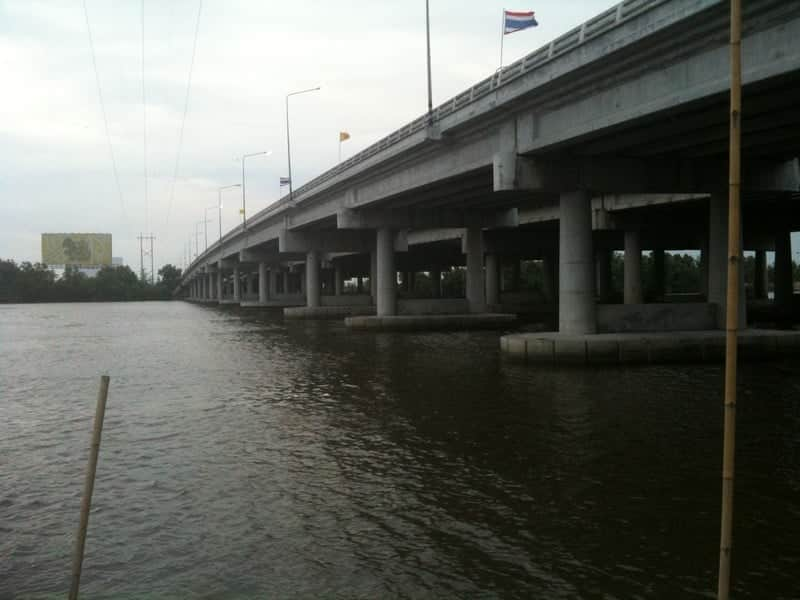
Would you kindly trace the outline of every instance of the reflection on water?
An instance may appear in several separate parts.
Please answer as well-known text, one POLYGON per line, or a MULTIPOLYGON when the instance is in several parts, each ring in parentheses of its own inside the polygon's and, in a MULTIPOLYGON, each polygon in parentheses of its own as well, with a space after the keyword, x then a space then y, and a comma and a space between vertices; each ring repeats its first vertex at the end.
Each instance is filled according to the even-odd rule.
MULTIPOLYGON (((112 381, 82 583, 86 597, 379 597, 506 596, 562 598, 711 598, 716 578, 721 451, 721 368, 710 366, 578 370, 523 367, 501 360, 496 333, 396 334, 349 333, 339 323, 283 322, 276 313, 247 314, 176 303, 0 306, 0 598, 46 598, 66 591, 98 375, 107 370, 112 381)), ((741 374, 734 569, 737 598, 792 598, 800 596, 796 575, 800 565, 800 377, 797 362, 745 366, 741 374)))

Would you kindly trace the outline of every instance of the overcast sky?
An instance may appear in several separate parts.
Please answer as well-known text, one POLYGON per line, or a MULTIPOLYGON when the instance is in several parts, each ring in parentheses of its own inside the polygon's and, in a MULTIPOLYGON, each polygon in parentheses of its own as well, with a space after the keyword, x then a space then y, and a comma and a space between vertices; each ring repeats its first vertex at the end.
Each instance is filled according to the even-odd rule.
MULTIPOLYGON (((183 264, 185 247, 207 207, 216 206, 216 187, 241 181, 240 154, 272 149, 272 156, 247 159, 247 209, 250 215, 279 198, 278 177, 286 174, 284 97, 287 92, 320 85, 321 92, 293 98, 291 108, 294 185, 298 186, 337 163, 339 130, 348 131, 353 137, 342 146, 345 158, 426 112, 424 0, 204 0, 178 177, 174 176, 199 0, 144 0, 144 72, 147 130, 148 199, 145 203, 141 0, 86 0, 101 87, 119 176, 122 202, 117 191, 97 90, 82 0, 0 0, 0 71, 4 80, 0 101, 0 258, 39 260, 41 232, 111 232, 115 253, 137 270, 139 232, 155 234, 156 264, 183 264)), ((508 6, 508 0, 431 0, 434 104, 443 102, 493 72, 498 67, 501 8, 534 9, 541 26, 505 37, 506 63, 517 59, 614 4, 611 0, 527 0, 508 6)), ((224 232, 237 223, 240 191, 227 191, 223 219, 224 232)), ((209 242, 217 238, 216 208, 209 212, 209 242)))

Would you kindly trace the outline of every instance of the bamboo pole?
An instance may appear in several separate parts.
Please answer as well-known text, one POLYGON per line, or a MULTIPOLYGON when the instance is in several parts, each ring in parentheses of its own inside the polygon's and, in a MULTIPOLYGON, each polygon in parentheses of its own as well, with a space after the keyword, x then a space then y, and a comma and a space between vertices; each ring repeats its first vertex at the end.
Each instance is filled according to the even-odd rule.
POLYGON ((741 0, 731 0, 730 47, 731 79, 730 102, 728 245, 725 383, 721 527, 718 584, 718 600, 728 600, 730 591, 732 538, 733 493, 734 486, 737 366, 737 340, 739 308, 739 278, 741 247, 740 191, 741 181, 741 68, 741 0))
POLYGON ((101 379, 96 408, 90 452, 81 506, 80 521, 73 557, 71 585, 68 600, 77 600, 89 517, 102 431, 110 378, 104 374, 101 379))

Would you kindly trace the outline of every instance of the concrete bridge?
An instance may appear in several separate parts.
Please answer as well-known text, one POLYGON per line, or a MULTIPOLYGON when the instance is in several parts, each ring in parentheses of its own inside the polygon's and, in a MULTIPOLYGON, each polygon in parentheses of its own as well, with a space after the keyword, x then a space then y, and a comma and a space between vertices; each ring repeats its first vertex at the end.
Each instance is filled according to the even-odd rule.
MULTIPOLYGON (((420 314, 549 311, 562 334, 593 334, 597 332, 705 329, 723 327, 726 280, 728 109, 728 3, 723 0, 625 0, 460 94, 311 181, 226 234, 188 267, 179 292, 197 301, 285 307, 287 316, 376 315, 384 320, 403 314, 420 314), (693 250, 701 253, 704 277, 691 302, 665 302, 663 288, 646 304, 642 284, 642 251, 652 251, 655 274, 663 280, 664 251, 693 250), (544 289, 537 299, 519 290, 520 261, 540 261, 544 289), (454 266, 465 266, 465 292, 461 298, 443 298, 443 275, 454 266), (624 251, 624 292, 618 301, 611 292, 611 258, 614 251, 624 251), (424 281, 426 298, 415 290, 424 281)), ((743 173, 744 249, 757 252, 752 297, 766 300, 766 251, 775 251, 775 306, 791 313, 793 302, 790 233, 800 229, 800 1, 750 0, 745 5, 743 43, 743 173)))

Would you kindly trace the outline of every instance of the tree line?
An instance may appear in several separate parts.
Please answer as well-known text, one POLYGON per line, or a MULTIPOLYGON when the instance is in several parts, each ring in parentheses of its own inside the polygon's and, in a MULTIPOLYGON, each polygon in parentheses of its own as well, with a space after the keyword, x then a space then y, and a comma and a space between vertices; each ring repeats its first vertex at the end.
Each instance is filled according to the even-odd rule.
POLYGON ((0 302, 62 302, 168 300, 172 298, 172 293, 180 280, 182 270, 168 263, 158 271, 158 281, 154 284, 142 280, 127 266, 103 266, 94 277, 89 277, 76 268, 68 266, 61 277, 57 277, 55 272, 42 263, 23 262, 19 264, 12 260, 0 260, 0 302))

